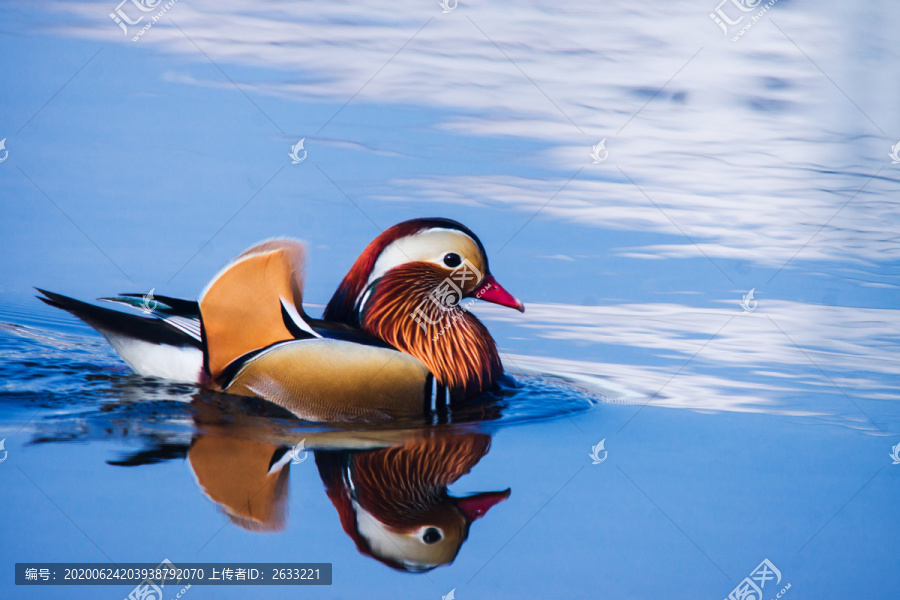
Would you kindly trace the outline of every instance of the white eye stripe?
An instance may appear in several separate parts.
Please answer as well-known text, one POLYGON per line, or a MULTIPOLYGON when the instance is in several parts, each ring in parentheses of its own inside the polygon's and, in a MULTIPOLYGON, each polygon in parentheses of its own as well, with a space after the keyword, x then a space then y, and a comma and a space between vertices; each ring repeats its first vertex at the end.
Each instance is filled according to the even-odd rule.
POLYGON ((373 282, 392 269, 409 262, 431 262, 446 268, 443 259, 449 253, 453 253, 463 255, 454 247, 463 244, 471 244, 472 248, 478 249, 478 243, 470 236, 458 230, 442 228, 431 228, 400 239, 390 244, 381 252, 374 266, 364 289, 368 289, 373 282))

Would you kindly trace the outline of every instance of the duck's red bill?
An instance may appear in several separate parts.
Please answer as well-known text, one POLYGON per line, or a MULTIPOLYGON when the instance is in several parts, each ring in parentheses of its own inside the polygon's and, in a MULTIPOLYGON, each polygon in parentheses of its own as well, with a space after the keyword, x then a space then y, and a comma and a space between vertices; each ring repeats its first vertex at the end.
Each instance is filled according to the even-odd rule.
POLYGON ((509 307, 524 312, 524 304, 513 296, 500 285, 492 275, 487 275, 481 285, 474 293, 475 298, 483 300, 503 306, 509 307))

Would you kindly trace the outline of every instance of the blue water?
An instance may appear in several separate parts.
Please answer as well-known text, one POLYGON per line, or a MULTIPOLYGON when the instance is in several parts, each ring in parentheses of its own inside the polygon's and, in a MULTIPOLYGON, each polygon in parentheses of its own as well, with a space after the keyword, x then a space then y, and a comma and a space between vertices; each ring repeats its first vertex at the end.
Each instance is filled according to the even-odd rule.
MULTIPOLYGON (((324 598, 491 597, 725 598, 767 558, 781 576, 763 587, 763 599, 803 597, 892 597, 900 586, 896 508, 900 469, 891 455, 900 442, 900 242, 900 167, 890 156, 900 137, 897 5, 778 1, 734 43, 710 18, 716 3, 462 3, 445 15, 437 3, 290 3, 181 0, 135 43, 109 18, 114 2, 11 3, 0 7, 0 160, 0 320, 0 435, 8 455, 0 464, 0 597, 126 597, 133 587, 21 587, 12 581, 15 562, 332 562, 333 585, 286 592, 324 598), (33 285, 86 299, 128 291, 194 297, 225 262, 261 239, 289 234, 309 243, 305 301, 317 315, 357 255, 379 231, 405 219, 435 215, 458 219, 480 235, 498 281, 527 304, 525 313, 478 305, 517 386, 438 422, 412 421, 357 428, 301 423, 265 405, 203 393, 191 386, 135 376, 91 328, 33 298, 33 285), (400 573, 361 551, 343 528, 322 474, 329 459, 364 460, 385 448, 488 440, 490 448, 447 486, 450 497, 511 490, 471 527, 453 562, 423 574, 400 573), (264 532, 233 523, 189 452, 203 442, 236 453, 295 445, 305 439, 310 459, 286 467, 279 530, 264 532), (308 156, 297 165, 287 155, 302 137, 308 156), (604 138, 608 157, 596 164, 589 153, 604 138)), ((283 588, 193 587, 189 598, 282 598, 283 588)), ((717 6, 733 20, 752 16, 730 3, 717 6)))

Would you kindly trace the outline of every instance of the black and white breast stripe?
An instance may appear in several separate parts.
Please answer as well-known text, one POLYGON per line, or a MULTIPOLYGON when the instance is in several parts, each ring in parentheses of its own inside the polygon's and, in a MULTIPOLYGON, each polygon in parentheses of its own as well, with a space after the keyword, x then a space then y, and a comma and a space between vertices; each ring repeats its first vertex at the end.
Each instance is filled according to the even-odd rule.
POLYGON ((424 413, 428 415, 436 415, 440 413, 448 413, 450 401, 450 390, 445 386, 439 383, 433 375, 429 374, 426 379, 424 401, 424 413))

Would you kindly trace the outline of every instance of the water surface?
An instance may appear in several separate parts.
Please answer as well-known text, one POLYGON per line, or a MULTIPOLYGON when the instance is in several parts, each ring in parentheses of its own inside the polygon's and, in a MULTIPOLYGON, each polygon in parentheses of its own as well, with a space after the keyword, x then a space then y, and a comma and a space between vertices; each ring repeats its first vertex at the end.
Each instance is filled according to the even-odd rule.
MULTIPOLYGON (((900 549, 895 506, 900 470, 890 455, 900 441, 898 398, 900 168, 889 155, 899 139, 897 5, 779 1, 734 43, 710 18, 716 3, 462 3, 445 15, 437 2, 398 4, 179 1, 134 43, 110 18, 113 2, 11 3, 0 8, 0 135, 9 154, 0 165, 0 307, 0 434, 8 454, 0 466, 3 503, 0 585, 3 597, 126 597, 131 587, 15 588, 12 564, 25 561, 134 562, 298 561, 334 563, 334 585, 290 592, 325 598, 458 597, 725 597, 766 558, 781 572, 762 597, 807 597, 887 597, 900 585, 894 559, 900 549), (455 218, 479 233, 499 282, 527 304, 526 313, 478 305, 518 386, 448 419, 354 428, 303 423, 271 407, 133 375, 91 328, 33 299, 33 285, 84 299, 131 291, 195 297, 220 266, 258 240, 283 235, 305 239, 310 251, 305 300, 316 315, 359 253, 381 230, 404 219, 434 215, 455 218), (410 574, 345 524, 340 468, 393 473, 402 462, 411 474, 383 497, 428 497, 429 514, 461 532, 434 570, 410 574), (268 475, 269 461, 305 439, 309 456, 268 475), (475 494, 490 511, 467 524, 459 499, 475 494), (234 500, 256 481, 261 492, 247 512, 234 500), (302 137, 308 156, 294 165, 287 154, 302 137), (609 157, 596 164, 589 153, 603 139, 609 157), (606 459, 596 465, 589 454, 602 439, 606 459)), ((194 586, 188 597, 244 598, 247 588, 194 586)), ((371 493, 359 507, 389 520, 400 518, 371 493)), ((280 588, 253 588, 253 597, 283 598, 280 588)), ((719 6, 734 19, 742 14, 732 3, 719 6)))

